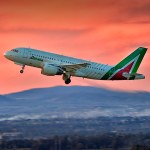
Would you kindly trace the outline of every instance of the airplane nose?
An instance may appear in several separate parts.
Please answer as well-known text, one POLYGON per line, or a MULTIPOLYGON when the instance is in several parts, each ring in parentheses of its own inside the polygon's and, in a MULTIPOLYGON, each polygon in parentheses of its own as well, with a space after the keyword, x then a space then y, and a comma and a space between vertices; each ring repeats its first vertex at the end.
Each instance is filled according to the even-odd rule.
POLYGON ((8 53, 6 52, 5 51, 4 55, 7 59, 8 56, 8 53))
POLYGON ((4 56, 6 56, 7 55, 5 51, 4 56))

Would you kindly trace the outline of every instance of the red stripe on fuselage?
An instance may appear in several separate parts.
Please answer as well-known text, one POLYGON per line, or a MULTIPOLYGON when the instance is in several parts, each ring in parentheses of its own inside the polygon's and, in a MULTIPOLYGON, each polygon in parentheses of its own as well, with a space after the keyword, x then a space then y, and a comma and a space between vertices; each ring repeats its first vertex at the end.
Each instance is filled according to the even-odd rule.
POLYGON ((125 72, 128 73, 129 73, 134 63, 133 61, 132 63, 127 66, 123 69, 117 72, 111 79, 112 80, 127 80, 127 78, 121 75, 125 72))

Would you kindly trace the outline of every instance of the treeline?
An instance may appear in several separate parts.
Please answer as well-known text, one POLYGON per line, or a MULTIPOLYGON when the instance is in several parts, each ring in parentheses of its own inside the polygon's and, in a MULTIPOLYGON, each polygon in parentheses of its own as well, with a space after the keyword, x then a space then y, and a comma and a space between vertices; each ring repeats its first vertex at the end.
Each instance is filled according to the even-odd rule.
POLYGON ((129 134, 102 134, 104 135, 84 136, 75 135, 69 136, 55 136, 47 139, 29 140, 25 139, 21 140, 12 140, 10 141, 2 140, 0 144, 0 150, 19 150, 23 149, 30 150, 79 150, 96 149, 98 150, 103 149, 110 148, 113 150, 119 150, 123 149, 132 150, 150 150, 150 134, 135 134, 137 135, 129 134))

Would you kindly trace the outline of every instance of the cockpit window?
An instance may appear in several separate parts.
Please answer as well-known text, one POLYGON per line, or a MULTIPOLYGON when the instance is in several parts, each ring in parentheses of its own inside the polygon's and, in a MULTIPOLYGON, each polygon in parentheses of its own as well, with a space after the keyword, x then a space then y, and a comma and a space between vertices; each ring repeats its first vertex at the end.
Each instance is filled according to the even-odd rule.
POLYGON ((13 49, 11 51, 19 53, 17 52, 20 52, 16 49, 13 49))

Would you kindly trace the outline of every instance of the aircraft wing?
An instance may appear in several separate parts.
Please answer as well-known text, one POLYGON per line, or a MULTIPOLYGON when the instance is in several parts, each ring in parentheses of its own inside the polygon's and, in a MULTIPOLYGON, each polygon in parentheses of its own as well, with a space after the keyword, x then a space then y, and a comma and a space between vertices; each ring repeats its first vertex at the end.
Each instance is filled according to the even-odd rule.
POLYGON ((87 66, 91 64, 87 63, 81 63, 79 64, 75 64, 65 65, 61 65, 62 69, 63 69, 68 72, 72 72, 82 68, 88 67, 87 66))

